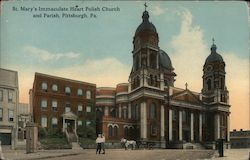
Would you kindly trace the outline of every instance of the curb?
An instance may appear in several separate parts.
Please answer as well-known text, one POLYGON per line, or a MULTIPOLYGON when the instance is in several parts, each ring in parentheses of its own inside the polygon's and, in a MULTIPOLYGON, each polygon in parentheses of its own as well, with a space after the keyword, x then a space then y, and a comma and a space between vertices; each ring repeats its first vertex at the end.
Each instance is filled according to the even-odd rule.
POLYGON ((39 160, 53 158, 62 157, 73 156, 82 154, 80 153, 69 153, 69 154, 55 155, 40 157, 35 157, 31 158, 33 157, 28 158, 14 159, 15 160, 39 160))

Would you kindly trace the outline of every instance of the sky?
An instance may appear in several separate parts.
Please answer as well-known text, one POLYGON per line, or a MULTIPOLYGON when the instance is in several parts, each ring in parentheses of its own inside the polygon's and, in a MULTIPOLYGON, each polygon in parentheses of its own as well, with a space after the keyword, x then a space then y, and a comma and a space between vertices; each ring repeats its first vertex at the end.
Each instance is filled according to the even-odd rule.
MULTIPOLYGON (((34 79, 34 73, 38 72, 72 79, 94 83, 99 87, 114 87, 119 83, 128 82, 128 77, 131 70, 132 64, 133 37, 137 28, 142 21, 141 17, 144 10, 144 1, 60 1, 6 1, 1 4, 0 34, 0 67, 18 71, 19 79, 19 92, 20 102, 28 103, 28 92, 32 87, 34 79), (76 7, 86 9, 97 8, 97 11, 35 11, 35 9, 44 8, 67 8, 76 7), (62 13, 71 14, 86 14, 89 18, 62 18, 62 13), (58 14, 61 18, 46 18, 45 14, 58 14), (102 11, 103 6, 105 8, 116 9, 116 11, 102 11), (42 14, 42 18, 35 18, 32 16, 42 14), (25 6, 27 8, 31 7, 33 10, 24 10, 25 6), (95 18, 89 16, 95 14, 95 18)), ((202 69, 206 58, 210 53, 210 49, 213 37, 217 46, 217 52, 221 54, 226 64, 226 84, 229 91, 231 109, 231 121, 230 123, 231 129, 249 129, 249 101, 250 97, 249 90, 249 32, 248 19, 249 14, 246 2, 222 1, 210 1, 200 2, 196 1, 184 2, 170 1, 172 2, 156 1, 147 1, 147 9, 150 16, 149 20, 155 25, 159 36, 159 47, 168 53, 177 74, 176 80, 174 85, 183 89, 188 82, 188 88, 193 91, 200 92, 202 88, 202 69)))

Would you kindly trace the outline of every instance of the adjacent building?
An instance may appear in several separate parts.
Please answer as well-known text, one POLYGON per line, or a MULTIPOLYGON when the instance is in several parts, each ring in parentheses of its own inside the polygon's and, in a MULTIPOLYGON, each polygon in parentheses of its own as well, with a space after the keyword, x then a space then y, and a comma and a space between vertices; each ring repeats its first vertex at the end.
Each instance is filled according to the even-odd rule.
POLYGON ((235 130, 231 131, 230 134, 230 138, 231 148, 250 148, 250 130, 246 130, 240 129, 239 131, 235 130))
POLYGON ((34 122, 38 124, 38 126, 48 129, 53 129, 65 132, 70 132, 75 134, 78 126, 89 125, 95 125, 95 106, 96 86, 95 84, 79 81, 58 77, 40 73, 35 73, 35 76, 32 90, 30 90, 30 99, 32 106, 33 116, 34 122))
POLYGON ((26 139, 26 125, 28 122, 32 122, 30 109, 30 105, 25 103, 19 103, 18 106, 17 110, 18 126, 18 141, 22 141, 26 139))
POLYGON ((18 73, 15 71, 0 68, 0 139, 3 145, 11 145, 13 149, 14 148, 16 144, 17 136, 17 120, 18 122, 17 115, 17 109, 19 101, 19 96, 18 77, 18 73))
POLYGON ((215 148, 215 141, 222 138, 229 144, 229 107, 229 94, 226 85, 226 80, 225 63, 221 55, 217 53, 217 46, 213 43, 211 47, 211 53, 205 61, 203 68, 203 76, 201 80, 203 87, 201 92, 196 92, 189 89, 187 83, 185 88, 178 88, 174 86, 176 76, 172 62, 168 54, 159 47, 159 35, 154 24, 149 21, 149 13, 145 10, 142 15, 142 21, 136 30, 133 39, 133 52, 132 50, 133 64, 129 77, 129 82, 119 84, 114 88, 103 87, 97 88, 96 102, 97 118, 97 131, 105 134, 108 140, 118 141, 123 137, 130 139, 154 142, 157 147, 178 147, 182 148, 187 143, 199 143, 211 148, 215 148))

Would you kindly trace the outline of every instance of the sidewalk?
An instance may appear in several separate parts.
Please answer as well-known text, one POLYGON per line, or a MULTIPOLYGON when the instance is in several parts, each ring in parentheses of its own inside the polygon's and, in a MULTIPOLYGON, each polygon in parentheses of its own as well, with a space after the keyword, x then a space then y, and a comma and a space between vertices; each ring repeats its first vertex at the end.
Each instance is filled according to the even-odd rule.
POLYGON ((37 152, 33 153, 26 154, 26 150, 19 150, 3 149, 3 152, 5 160, 28 160, 41 159, 45 159, 57 157, 73 156, 76 155, 83 154, 83 150, 74 150, 70 149, 60 150, 38 150, 37 152))
POLYGON ((219 157, 219 155, 220 154, 216 153, 213 159, 218 160, 249 160, 250 148, 246 149, 226 149, 224 152, 224 157, 219 157))

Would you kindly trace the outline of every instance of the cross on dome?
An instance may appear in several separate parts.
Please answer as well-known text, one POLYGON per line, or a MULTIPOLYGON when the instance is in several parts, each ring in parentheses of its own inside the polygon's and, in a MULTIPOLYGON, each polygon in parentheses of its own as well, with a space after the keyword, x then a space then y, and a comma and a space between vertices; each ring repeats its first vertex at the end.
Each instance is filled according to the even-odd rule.
POLYGON ((145 7, 145 12, 147 7, 148 7, 146 3, 146 1, 144 5, 145 7))

